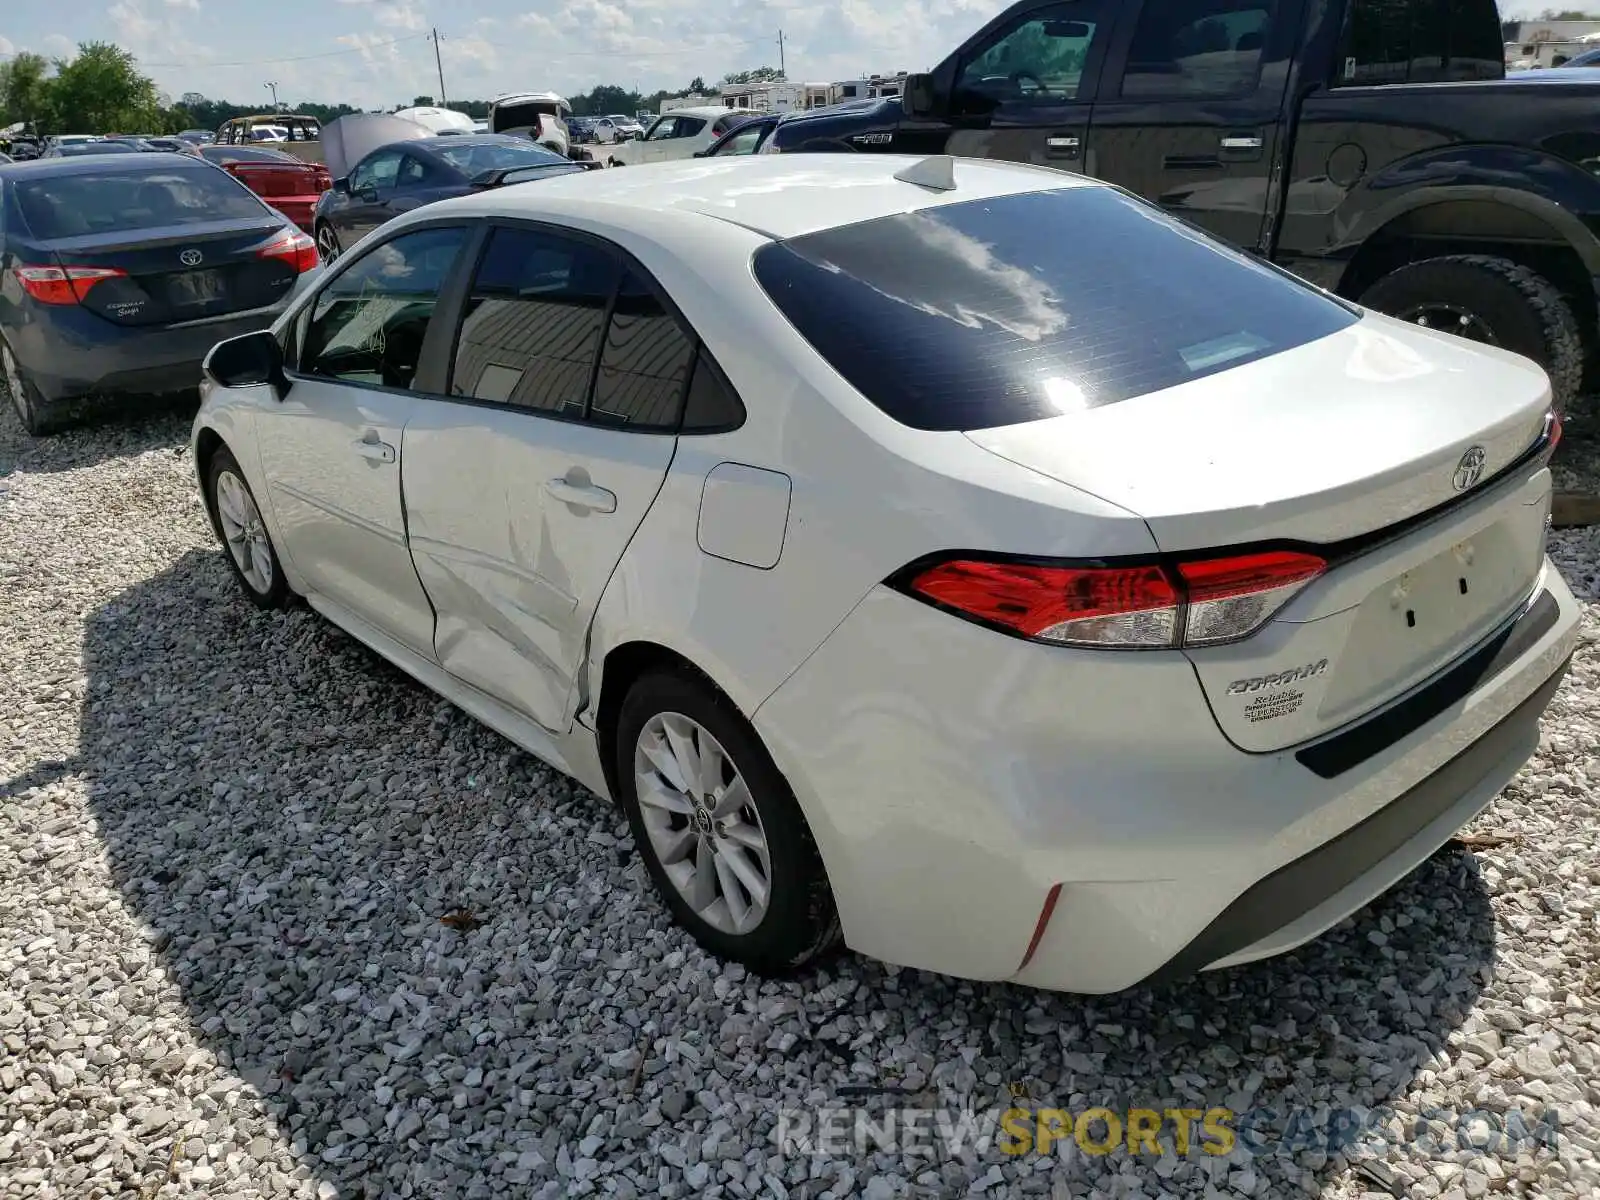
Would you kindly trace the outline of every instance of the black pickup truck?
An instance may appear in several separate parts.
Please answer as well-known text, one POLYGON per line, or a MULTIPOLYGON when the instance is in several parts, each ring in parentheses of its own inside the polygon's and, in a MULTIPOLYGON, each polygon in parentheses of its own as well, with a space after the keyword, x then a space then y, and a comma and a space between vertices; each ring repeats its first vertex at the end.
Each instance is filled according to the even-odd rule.
POLYGON ((1600 343, 1600 70, 1530 71, 1506 76, 1496 0, 1022 0, 992 20, 930 73, 909 78, 902 101, 788 118, 776 126, 761 152, 841 150, 1002 158, 1085 173, 1122 186, 1240 248, 1269 258, 1329 291, 1398 317, 1500 345, 1541 362, 1561 402, 1571 402, 1600 343))

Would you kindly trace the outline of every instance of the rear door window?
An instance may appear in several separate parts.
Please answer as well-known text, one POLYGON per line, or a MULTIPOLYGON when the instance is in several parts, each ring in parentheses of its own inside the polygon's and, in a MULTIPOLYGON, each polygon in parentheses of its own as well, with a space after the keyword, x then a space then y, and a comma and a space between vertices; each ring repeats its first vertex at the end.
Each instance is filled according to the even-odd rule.
POLYGON ((105 168, 90 173, 18 178, 15 197, 27 228, 38 238, 45 240, 138 230, 154 227, 266 218, 270 213, 249 190, 225 173, 203 164, 151 170, 118 170, 107 155, 105 168))
POLYGON ((1238 0, 1147 0, 1138 21, 1121 88, 1121 96, 1134 99, 1227 97, 1249 95, 1259 83, 1262 55, 1274 16, 1275 3, 1271 0, 1241 5, 1238 0))
POLYGON ((1124 401, 1284 351, 1346 328, 1358 319, 1357 312, 1278 270, 1225 247, 1152 206, 1105 187, 1074 187, 929 207, 765 245, 754 256, 756 280, 812 347, 870 402, 904 425, 927 430, 968 430, 1023 422, 1124 401))
POLYGON ((615 256, 594 244, 540 230, 503 227, 494 229, 474 277, 460 328, 451 375, 450 394, 512 405, 567 419, 581 419, 585 412, 608 307, 621 270, 615 256))
POLYGON ((597 374, 589 418, 596 423, 620 426, 632 431, 670 432, 678 427, 689 369, 695 352, 695 340, 638 275, 630 270, 623 279, 612 307, 597 374))

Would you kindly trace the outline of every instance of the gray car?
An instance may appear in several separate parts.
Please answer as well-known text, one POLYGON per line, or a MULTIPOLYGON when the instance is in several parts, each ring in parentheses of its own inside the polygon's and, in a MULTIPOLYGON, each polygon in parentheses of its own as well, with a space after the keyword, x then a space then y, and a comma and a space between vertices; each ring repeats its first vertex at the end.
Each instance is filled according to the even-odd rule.
POLYGON ((0 165, 0 365, 17 415, 31 433, 46 432, 102 399, 186 391, 198 386, 200 362, 215 342, 269 326, 319 260, 311 240, 231 176, 190 155, 129 151, 0 165))

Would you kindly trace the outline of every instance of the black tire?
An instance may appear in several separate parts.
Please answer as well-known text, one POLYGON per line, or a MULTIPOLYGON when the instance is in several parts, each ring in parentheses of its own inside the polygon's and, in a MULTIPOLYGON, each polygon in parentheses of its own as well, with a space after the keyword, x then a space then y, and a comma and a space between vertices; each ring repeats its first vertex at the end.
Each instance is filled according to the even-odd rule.
POLYGON ((263 525, 262 533, 270 560, 270 583, 263 589, 248 577, 240 565, 226 532, 218 494, 219 483, 225 474, 234 478, 256 510, 256 519, 260 521, 259 507, 247 480, 234 457, 226 447, 220 447, 213 454, 206 474, 206 500, 213 527, 222 546, 224 556, 235 578, 246 595, 259 608, 268 610, 286 607, 292 597, 275 545, 263 525))
POLYGON ((342 244, 337 233, 329 223, 325 222, 317 223, 315 238, 319 256, 325 264, 334 262, 343 253, 342 244))
POLYGON ((22 370, 8 346, 0 341, 0 379, 10 396, 10 403, 20 422, 30 435, 41 436, 55 432, 64 426, 65 421, 61 415, 50 410, 35 386, 22 370))
POLYGON ((1417 320, 1436 308, 1445 318, 1457 313, 1472 320, 1474 328, 1488 335, 1477 338, 1537 361, 1550 377, 1555 403, 1564 412, 1580 392, 1585 362, 1582 338, 1570 304, 1550 282, 1528 268, 1505 258, 1475 255, 1439 257, 1407 265, 1377 281, 1359 298, 1362 305, 1402 319, 1417 320))
POLYGON ((767 976, 787 976, 824 956, 841 941, 836 906, 815 843, 792 792, 752 727, 730 702, 706 682, 686 672, 659 671, 635 681, 620 708, 616 745, 616 775, 621 801, 637 847, 658 892, 675 918, 706 950, 767 976), (641 735, 652 718, 662 714, 682 714, 711 734, 743 777, 766 839, 771 872, 768 908, 756 927, 739 934, 717 929, 695 911, 668 876, 647 832, 636 787, 635 758, 641 735))

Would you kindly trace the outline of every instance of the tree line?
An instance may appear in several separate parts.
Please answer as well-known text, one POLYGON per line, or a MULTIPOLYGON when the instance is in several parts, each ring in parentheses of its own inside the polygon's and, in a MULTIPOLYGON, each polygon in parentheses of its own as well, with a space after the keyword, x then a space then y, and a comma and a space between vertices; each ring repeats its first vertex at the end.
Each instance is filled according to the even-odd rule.
MULTIPOLYGON (((0 64, 0 129, 23 122, 35 133, 121 133, 169 134, 192 128, 215 130, 232 118, 260 113, 269 105, 209 98, 198 92, 185 92, 176 103, 165 102, 154 82, 140 71, 135 56, 110 42, 84 42, 73 59, 51 59, 25 51, 0 64)), ((568 97, 576 116, 657 111, 664 100, 709 92, 703 77, 695 77, 685 89, 643 93, 612 84, 597 85, 586 92, 568 97)), ((313 116, 325 123, 363 110, 351 105, 304 100, 280 105, 281 110, 313 116)), ((723 76, 722 85, 784 80, 782 71, 765 66, 723 76)), ((487 119, 489 100, 451 100, 447 106, 476 120, 487 119)), ((434 97, 414 96, 412 106, 434 106, 434 97)))

